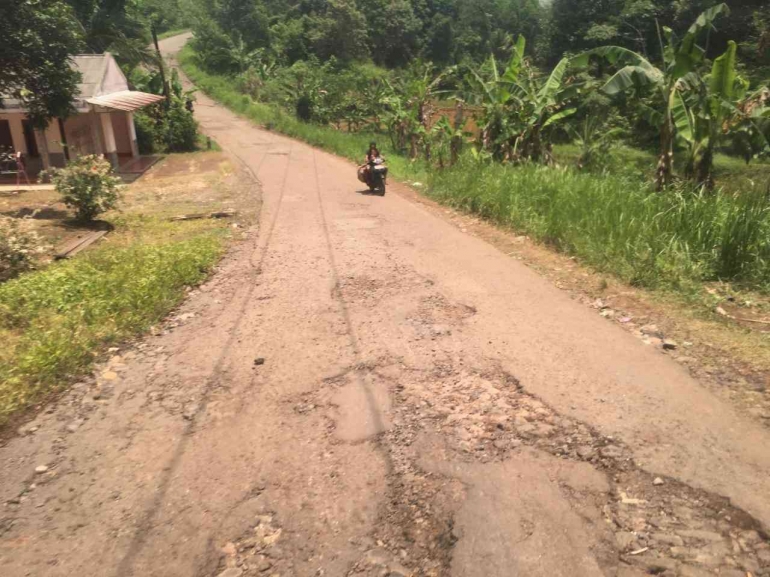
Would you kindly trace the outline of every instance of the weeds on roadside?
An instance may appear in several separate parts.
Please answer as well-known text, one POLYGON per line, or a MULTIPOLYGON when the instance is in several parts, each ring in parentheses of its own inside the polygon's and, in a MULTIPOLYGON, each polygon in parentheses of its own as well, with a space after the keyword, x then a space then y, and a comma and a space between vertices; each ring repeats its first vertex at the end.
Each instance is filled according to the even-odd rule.
POLYGON ((719 191, 711 193, 687 187, 657 195, 635 176, 582 174, 573 170, 555 170, 532 166, 513 167, 479 163, 467 156, 454 169, 433 173, 428 194, 442 202, 523 232, 564 252, 576 255, 599 270, 608 271, 633 284, 655 288, 682 289, 694 283, 715 280, 738 281, 765 292, 770 290, 770 227, 770 195, 758 190, 735 196, 719 191))
POLYGON ((66 384, 67 378, 81 372, 98 354, 100 347, 140 333, 159 320, 183 298, 186 287, 201 282, 224 250, 222 229, 199 229, 191 222, 190 234, 173 240, 158 233, 165 224, 136 221, 135 225, 153 233, 145 235, 132 230, 123 246, 120 241, 121 223, 112 246, 105 246, 72 260, 55 263, 43 270, 25 275, 0 285, 0 385, 0 426, 13 412, 28 406, 49 392, 66 384))

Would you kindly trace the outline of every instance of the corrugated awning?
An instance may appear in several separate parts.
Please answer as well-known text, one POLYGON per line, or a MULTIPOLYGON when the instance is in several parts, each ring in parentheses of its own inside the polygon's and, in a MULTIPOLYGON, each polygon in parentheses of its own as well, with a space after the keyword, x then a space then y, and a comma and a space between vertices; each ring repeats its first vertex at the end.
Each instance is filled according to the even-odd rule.
POLYGON ((158 102, 164 100, 163 96, 135 91, 121 91, 86 99, 86 102, 93 105, 122 111, 131 112, 141 108, 158 102))

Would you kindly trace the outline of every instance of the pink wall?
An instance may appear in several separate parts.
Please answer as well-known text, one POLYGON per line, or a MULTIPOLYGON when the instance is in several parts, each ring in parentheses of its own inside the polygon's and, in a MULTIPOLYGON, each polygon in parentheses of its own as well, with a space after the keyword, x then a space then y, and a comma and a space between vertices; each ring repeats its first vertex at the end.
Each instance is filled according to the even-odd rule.
POLYGON ((127 114, 123 112, 110 113, 112 120, 113 130, 115 138, 117 151, 120 154, 131 154, 131 145, 127 120, 127 114))
POLYGON ((78 114, 68 118, 65 122, 65 128, 67 139, 67 143, 72 157, 81 155, 94 154, 100 153, 98 142, 94 142, 92 124, 94 120, 92 114, 78 114))

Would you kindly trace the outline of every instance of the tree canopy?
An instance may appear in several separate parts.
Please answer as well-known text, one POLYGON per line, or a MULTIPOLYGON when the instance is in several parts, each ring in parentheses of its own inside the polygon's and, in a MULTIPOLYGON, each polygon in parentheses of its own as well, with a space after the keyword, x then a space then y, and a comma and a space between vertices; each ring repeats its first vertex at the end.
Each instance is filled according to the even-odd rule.
MULTIPOLYGON (((515 37, 522 35, 528 38, 532 60, 539 66, 553 66, 566 54, 575 54, 605 44, 621 45, 656 60, 661 56, 658 23, 665 22, 677 34, 684 34, 694 17, 718 2, 714 0, 562 0, 374 0, 216 0, 175 0, 193 3, 197 7, 188 11, 212 20, 229 36, 240 35, 247 48, 270 47, 278 58, 289 64, 313 55, 323 59, 333 56, 342 61, 371 59, 374 63, 390 67, 402 67, 417 57, 444 66, 468 61, 482 62, 492 53, 502 62, 510 55, 515 37), (340 18, 337 26, 329 20, 340 18)), ((743 0, 730 3, 731 13, 709 37, 708 55, 711 59, 724 52, 730 39, 739 39, 738 51, 742 61, 755 68, 770 65, 770 8, 765 0, 743 0)))
POLYGON ((28 110, 28 115, 34 126, 41 128, 46 126, 50 118, 68 116, 72 109, 72 101, 80 75, 67 65, 70 56, 80 51, 83 47, 78 25, 71 7, 59 0, 20 0, 12 10, 6 10, 0 20, 0 31, 3 41, 0 45, 0 95, 21 101, 28 110))

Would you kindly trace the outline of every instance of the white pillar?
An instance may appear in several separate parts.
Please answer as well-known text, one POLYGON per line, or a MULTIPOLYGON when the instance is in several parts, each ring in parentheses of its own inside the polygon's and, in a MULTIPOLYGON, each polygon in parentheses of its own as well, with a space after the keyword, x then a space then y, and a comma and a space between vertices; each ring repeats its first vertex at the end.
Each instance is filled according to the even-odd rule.
POLYGON ((12 114, 8 118, 15 151, 27 154, 28 152, 22 124, 22 114, 12 114))
POLYGON ((104 154, 116 169, 119 166, 116 143, 112 123, 112 118, 110 113, 101 113, 99 116, 101 122, 102 132, 104 139, 104 154))
POLYGON ((131 153, 133 157, 139 157, 139 152, 136 133, 134 120, 134 116, 132 112, 126 112, 126 118, 128 126, 130 144, 131 148, 131 153))

